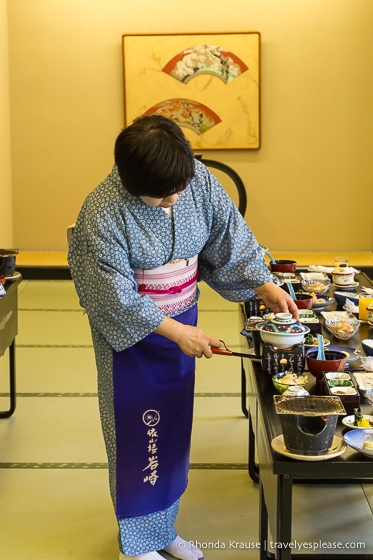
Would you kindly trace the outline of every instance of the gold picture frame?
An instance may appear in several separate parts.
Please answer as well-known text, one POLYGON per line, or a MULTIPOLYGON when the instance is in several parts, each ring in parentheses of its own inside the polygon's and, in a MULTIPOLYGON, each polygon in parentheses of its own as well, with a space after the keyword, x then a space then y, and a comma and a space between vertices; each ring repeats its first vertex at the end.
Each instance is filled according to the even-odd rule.
POLYGON ((260 123, 260 48, 261 36, 259 32, 246 32, 216 33, 163 34, 126 34, 122 36, 125 126, 131 124, 133 120, 145 114, 162 114, 178 122, 194 150, 255 149, 259 149, 261 144, 260 123))

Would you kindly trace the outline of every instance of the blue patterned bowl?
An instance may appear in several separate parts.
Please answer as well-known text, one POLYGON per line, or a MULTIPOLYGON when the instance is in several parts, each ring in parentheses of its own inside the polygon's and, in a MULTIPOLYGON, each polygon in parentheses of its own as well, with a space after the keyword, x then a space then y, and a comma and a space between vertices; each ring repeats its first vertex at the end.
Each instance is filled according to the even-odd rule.
POLYGON ((262 323, 257 324, 257 328, 260 332, 262 340, 267 343, 279 348, 287 348, 303 342, 304 338, 310 331, 310 329, 293 318, 291 314, 287 313, 276 313, 275 318, 262 323))

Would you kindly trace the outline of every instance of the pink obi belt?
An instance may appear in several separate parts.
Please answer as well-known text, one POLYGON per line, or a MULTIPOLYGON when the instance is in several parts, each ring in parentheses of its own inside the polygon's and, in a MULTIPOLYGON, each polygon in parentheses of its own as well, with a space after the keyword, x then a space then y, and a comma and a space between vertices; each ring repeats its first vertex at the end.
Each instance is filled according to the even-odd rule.
POLYGON ((199 276, 198 269, 198 255, 187 259, 180 259, 154 269, 148 270, 134 269, 134 277, 138 287, 138 294, 149 296, 164 313, 171 313, 178 312, 187 307, 195 301, 196 297, 196 284, 199 276))

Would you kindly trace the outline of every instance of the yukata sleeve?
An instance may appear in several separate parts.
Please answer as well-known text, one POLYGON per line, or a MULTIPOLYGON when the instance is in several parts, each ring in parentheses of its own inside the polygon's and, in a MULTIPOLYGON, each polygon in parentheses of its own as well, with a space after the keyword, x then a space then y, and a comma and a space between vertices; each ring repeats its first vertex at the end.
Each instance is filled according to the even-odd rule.
POLYGON ((121 351, 133 345, 144 338, 158 327, 164 319, 164 315, 147 295, 139 295, 133 273, 129 264, 127 244, 123 232, 123 226, 119 227, 118 218, 102 215, 98 217, 83 207, 76 224, 73 237, 71 241, 68 258, 71 272, 81 305, 88 315, 91 326, 102 334, 108 343, 117 351, 121 351))
POLYGON ((253 233, 226 192, 214 176, 206 168, 204 180, 209 184, 209 205, 212 210, 210 221, 210 236, 199 256, 200 277, 223 297, 230 301, 244 301, 255 295, 254 288, 272 280, 262 252, 253 233))

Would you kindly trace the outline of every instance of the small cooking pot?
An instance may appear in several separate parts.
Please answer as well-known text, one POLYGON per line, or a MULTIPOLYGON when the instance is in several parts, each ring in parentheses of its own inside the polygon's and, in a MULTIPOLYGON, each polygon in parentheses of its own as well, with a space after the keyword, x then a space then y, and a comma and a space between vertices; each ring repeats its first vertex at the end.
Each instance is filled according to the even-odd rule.
POLYGON ((0 250, 0 276, 5 276, 5 277, 13 275, 15 271, 16 261, 16 255, 18 254, 18 250, 0 250))

